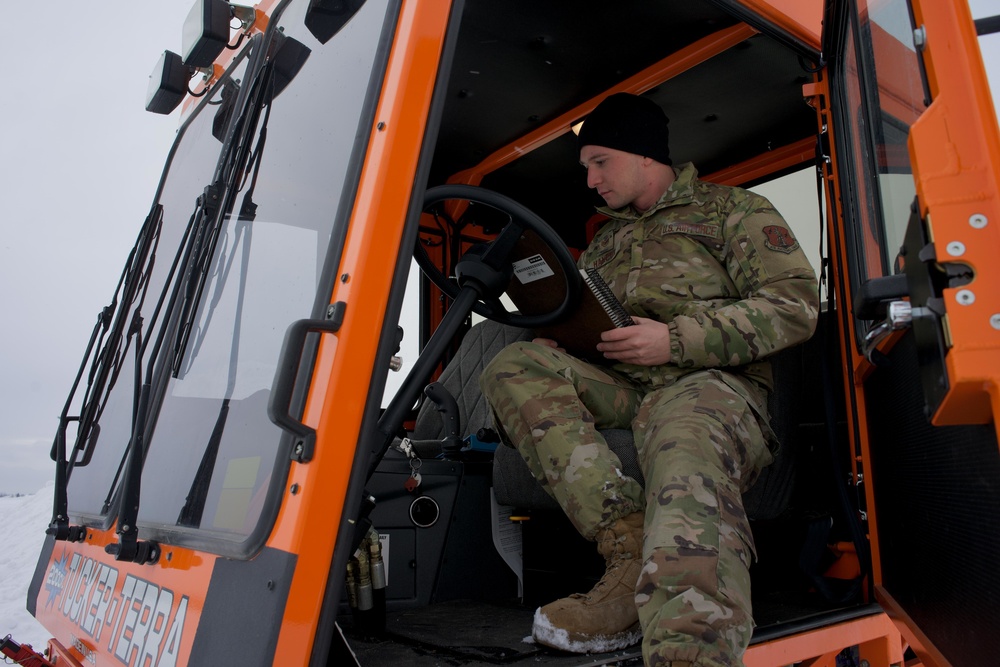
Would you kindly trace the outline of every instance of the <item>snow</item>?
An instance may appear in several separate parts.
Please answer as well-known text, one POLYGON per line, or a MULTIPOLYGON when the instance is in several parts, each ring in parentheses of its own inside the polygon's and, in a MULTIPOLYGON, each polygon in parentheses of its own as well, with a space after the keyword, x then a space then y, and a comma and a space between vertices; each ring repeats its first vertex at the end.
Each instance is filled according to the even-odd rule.
POLYGON ((585 653, 606 653, 629 647, 640 642, 642 638, 642 633, 637 622, 632 628, 619 633, 611 635, 597 635, 584 639, 572 638, 566 629, 555 627, 539 607, 535 613, 532 631, 534 640, 538 643, 551 647, 578 654, 585 653))
POLYGON ((27 593, 45 536, 45 530, 51 518, 53 486, 49 483, 33 495, 0 497, 0 570, 3 574, 0 587, 0 639, 8 635, 19 644, 29 644, 38 652, 43 651, 51 634, 26 610, 27 593))

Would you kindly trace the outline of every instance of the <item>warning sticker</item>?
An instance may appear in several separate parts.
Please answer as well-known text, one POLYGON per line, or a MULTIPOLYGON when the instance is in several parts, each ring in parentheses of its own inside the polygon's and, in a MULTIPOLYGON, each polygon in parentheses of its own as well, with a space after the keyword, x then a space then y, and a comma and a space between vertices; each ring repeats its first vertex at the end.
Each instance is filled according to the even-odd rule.
POLYGON ((514 274, 523 285, 546 277, 555 275, 551 268, 539 253, 513 263, 514 274))

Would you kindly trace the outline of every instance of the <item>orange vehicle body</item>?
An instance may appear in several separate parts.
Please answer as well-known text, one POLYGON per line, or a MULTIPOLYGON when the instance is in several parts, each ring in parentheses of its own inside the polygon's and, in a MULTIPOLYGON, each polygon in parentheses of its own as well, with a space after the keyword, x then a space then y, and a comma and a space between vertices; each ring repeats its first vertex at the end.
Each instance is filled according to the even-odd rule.
MULTIPOLYGON (((405 186, 416 181, 449 23, 450 2, 402 0, 365 153, 330 304, 344 304, 347 314, 364 311, 365 317, 345 317, 338 330, 320 336, 301 421, 315 432, 316 442, 341 446, 317 446, 311 460, 291 463, 266 549, 291 555, 293 562, 280 615, 269 620, 277 627, 273 665, 313 665, 332 566, 348 498, 357 442, 363 427, 372 368, 378 365, 385 302, 389 302, 395 278, 376 258, 408 252, 384 240, 403 238, 413 193, 405 186)), ((990 321, 1000 309, 1000 264, 995 259, 1000 237, 1000 141, 970 15, 963 2, 912 1, 916 24, 928 26, 923 54, 932 101, 925 110, 904 95, 887 94, 894 115, 912 123, 908 146, 922 215, 932 223, 939 263, 956 262, 945 246, 955 240, 965 246, 961 261, 974 269, 975 303, 959 306, 956 288, 946 288, 949 390, 933 416, 934 425, 997 423, 1000 406, 1000 342, 990 321), (981 230, 968 223, 977 214, 991 222, 981 230)), ((203 665, 194 639, 219 611, 209 598, 214 572, 231 559, 206 550, 165 544, 155 565, 117 562, 104 549, 118 540, 114 523, 107 529, 88 527, 81 542, 56 542, 39 569, 42 585, 29 605, 52 635, 47 652, 53 664, 203 665)), ((858 647, 859 658, 873 667, 951 665, 883 586, 874 479, 864 487, 872 562, 872 591, 885 611, 753 644, 743 658, 747 667, 775 667, 792 664, 833 667, 845 647, 858 647)), ((848 434, 854 477, 873 469, 868 431, 864 381, 873 366, 862 352, 857 330, 848 326, 839 348, 847 372, 842 378, 849 423, 862 425, 848 434)), ((757 28, 741 23, 718 31, 621 82, 606 93, 625 91, 642 94, 757 33, 757 28)), ((489 174, 564 135, 601 100, 597 96, 562 113, 448 179, 455 183, 479 184, 489 174)), ((797 0, 738 0, 744 11, 821 51, 823 3, 797 0)), ((814 161, 815 141, 800 140, 704 176, 706 180, 728 184, 750 183, 814 161)), ((822 177, 828 201, 827 231, 834 249, 848 245, 838 161, 840 136, 834 131, 822 177)), ((803 97, 816 111, 818 132, 830 123, 831 82, 822 68, 803 87, 803 97)), ((847 580, 859 566, 849 544, 831 571, 841 567, 847 580)), ((276 0, 258 4, 253 32, 264 32, 276 0)), ((831 281, 837 303, 850 304, 855 298, 849 281, 831 281)), ((248 577, 245 584, 263 598, 271 594, 275 582, 248 577)), ((845 275, 850 271, 845 253, 832 251, 833 272, 845 275)), ((443 316, 441 306, 431 306, 431 327, 443 316)), ((216 79, 228 65, 223 55, 214 68, 216 79)), ((881 345, 889 350, 901 333, 881 345)))

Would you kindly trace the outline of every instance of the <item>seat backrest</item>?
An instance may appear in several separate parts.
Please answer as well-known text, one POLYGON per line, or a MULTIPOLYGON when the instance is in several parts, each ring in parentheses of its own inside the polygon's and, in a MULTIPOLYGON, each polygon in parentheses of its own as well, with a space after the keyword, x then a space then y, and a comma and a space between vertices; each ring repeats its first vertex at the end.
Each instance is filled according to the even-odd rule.
MULTIPOLYGON (((744 505, 749 517, 758 520, 775 518, 787 509, 794 487, 796 438, 806 372, 803 349, 815 343, 811 342, 779 352, 771 358, 775 387, 769 399, 771 426, 782 445, 774 463, 764 469, 752 488, 743 495, 744 505)), ((463 340, 455 358, 448 364, 439 380, 457 400, 461 434, 475 433, 480 427, 492 427, 490 409, 479 388, 478 378, 486 364, 502 349, 513 342, 530 339, 531 332, 486 320, 472 327, 463 340)), ((558 505, 536 482, 519 454, 511 448, 499 446, 495 455, 493 477, 495 494, 499 503, 525 509, 558 509, 558 505)), ((631 430, 601 431, 610 447, 620 458, 625 473, 643 482, 631 430)), ((420 439, 439 439, 445 436, 443 423, 433 404, 424 401, 416 419, 414 437, 420 439)))
MULTIPOLYGON (((438 380, 456 399, 459 414, 460 436, 476 432, 479 428, 492 425, 489 406, 479 387, 478 380, 485 366, 494 356, 511 343, 532 338, 529 332, 523 329, 507 326, 486 320, 473 326, 465 336, 455 356, 447 365, 438 380)), ((435 440, 445 437, 445 426, 433 403, 424 401, 418 411, 414 429, 414 439, 435 440)))

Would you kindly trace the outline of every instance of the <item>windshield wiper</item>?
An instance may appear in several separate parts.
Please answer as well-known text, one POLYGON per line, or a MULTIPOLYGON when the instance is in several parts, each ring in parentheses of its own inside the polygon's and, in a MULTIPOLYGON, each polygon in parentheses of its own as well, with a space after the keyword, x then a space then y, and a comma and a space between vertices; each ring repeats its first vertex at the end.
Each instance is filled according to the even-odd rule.
MULTIPOLYGON (((152 331, 159 320, 167 296, 173 283, 178 267, 186 263, 189 256, 189 240, 193 230, 198 224, 204 214, 204 197, 198 197, 195 210, 190 217, 170 268, 164 281, 158 301, 146 329, 152 331)), ((148 338, 144 343, 141 339, 143 320, 140 309, 135 309, 129 335, 141 335, 137 340, 135 365, 137 370, 135 377, 131 431, 133 431, 140 417, 139 412, 142 360, 145 356, 148 338)), ((102 507, 101 514, 109 512, 123 470, 127 462, 131 441, 124 451, 102 507)), ((159 342, 162 342, 163 330, 161 330, 152 358, 158 357, 159 342)), ((167 308, 167 312, 172 311, 174 299, 173 294, 167 308)))
MULTIPOLYGON (((193 332, 193 328, 202 294, 211 272, 212 262, 221 231, 227 217, 226 212, 232 210, 235 198, 247 181, 239 182, 250 167, 251 154, 258 169, 261 152, 266 135, 267 121, 269 117, 273 92, 273 64, 267 61, 263 66, 251 87, 247 104, 238 122, 233 135, 239 139, 231 144, 220 172, 220 189, 225 200, 221 203, 222 214, 217 216, 201 230, 193 259, 184 278, 185 287, 180 316, 180 327, 173 350, 172 373, 174 377, 179 377, 185 352, 193 332), (255 137, 259 137, 257 150, 250 151, 255 137), (256 131, 263 111, 264 116, 259 132, 256 131)), ((251 220, 256 208, 251 201, 244 201, 243 209, 247 209, 251 220)), ((254 169, 254 184, 256 180, 256 169, 254 169)))
POLYGON ((83 528, 69 526, 68 509, 68 482, 74 467, 86 465, 91 459, 100 433, 99 419, 119 375, 131 335, 124 335, 130 307, 137 301, 141 305, 155 258, 155 248, 163 220, 163 207, 157 203, 146 218, 118 283, 111 303, 103 309, 94 328, 82 362, 62 411, 51 454, 56 464, 53 516, 46 532, 60 540, 78 540, 83 538, 83 528), (81 382, 87 363, 95 349, 100 350, 93 359, 79 416, 69 416, 72 403, 81 382), (69 423, 78 422, 77 436, 71 454, 67 456, 66 433, 69 423), (119 293, 121 297, 120 310, 118 299, 119 293))
POLYGON ((168 330, 174 330, 169 324, 176 316, 177 326, 170 364, 171 376, 177 376, 198 310, 198 305, 207 280, 221 229, 237 194, 244 184, 239 181, 249 162, 250 150, 262 112, 269 111, 273 77, 271 63, 264 63, 250 87, 247 103, 235 126, 232 141, 222 162, 217 183, 208 187, 200 198, 183 247, 185 272, 174 285, 165 316, 165 324, 159 331, 156 342, 143 371, 142 356, 136 358, 136 383, 141 382, 132 433, 125 457, 117 526, 118 542, 106 545, 105 550, 117 560, 141 563, 156 563, 161 549, 155 541, 139 541, 137 523, 140 503, 142 468, 145 456, 148 418, 151 407, 154 373, 168 330))
MULTIPOLYGON (((247 282, 253 225, 257 207, 253 199, 265 144, 272 99, 268 99, 256 146, 251 154, 239 191, 245 190, 235 227, 235 232, 229 252, 228 262, 225 257, 226 248, 219 252, 217 281, 214 293, 207 307, 205 317, 188 359, 188 368, 194 362, 210 328, 213 316, 220 301, 238 254, 241 259, 240 263, 238 296, 234 321, 227 386, 215 425, 177 520, 178 525, 199 527, 227 420, 232 396, 235 390, 240 344, 241 322, 247 282), (237 252, 242 245, 242 253, 237 252)), ((177 365, 183 360, 182 356, 174 358, 177 365)))

